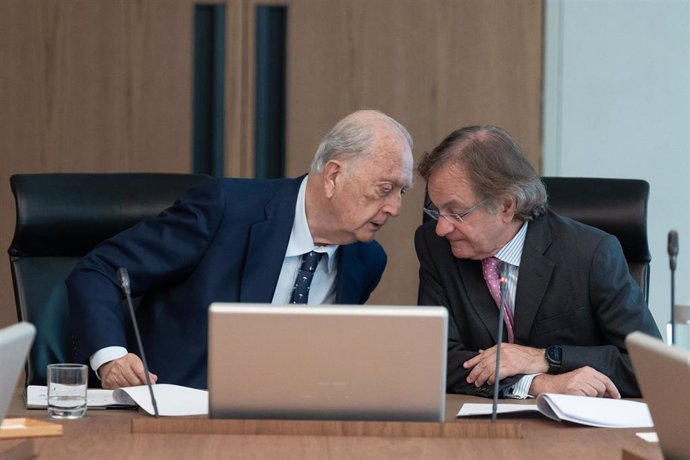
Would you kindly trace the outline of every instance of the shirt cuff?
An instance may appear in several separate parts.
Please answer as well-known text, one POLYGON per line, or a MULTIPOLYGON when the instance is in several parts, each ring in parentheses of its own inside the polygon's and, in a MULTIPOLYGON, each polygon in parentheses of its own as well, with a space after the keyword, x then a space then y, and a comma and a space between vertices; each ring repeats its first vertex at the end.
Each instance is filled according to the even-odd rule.
POLYGON ((109 346, 99 350, 90 357, 90 365, 100 380, 98 369, 104 364, 110 361, 126 356, 128 352, 126 348, 119 346, 109 346))
POLYGON ((536 373, 534 374, 527 374, 523 376, 515 383, 509 387, 504 390, 504 397, 508 399, 526 399, 530 397, 529 391, 533 380, 536 376, 541 375, 541 373, 536 373))

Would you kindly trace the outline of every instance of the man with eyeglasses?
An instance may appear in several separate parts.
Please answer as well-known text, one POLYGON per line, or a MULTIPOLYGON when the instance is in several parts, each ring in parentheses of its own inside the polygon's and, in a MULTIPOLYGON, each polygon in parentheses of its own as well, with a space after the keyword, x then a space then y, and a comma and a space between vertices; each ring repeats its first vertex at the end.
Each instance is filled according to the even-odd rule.
POLYGON ((207 382, 207 319, 210 302, 341 304, 363 304, 379 282, 386 264, 386 254, 373 237, 389 218, 399 215, 402 195, 411 185, 413 177, 412 139, 406 129, 394 119, 378 111, 366 110, 347 115, 325 135, 315 154, 309 173, 303 177, 269 180, 235 179, 211 179, 185 193, 176 203, 151 221, 142 222, 98 246, 77 265, 67 282, 70 311, 75 333, 76 361, 89 361, 106 388, 145 384, 145 374, 140 357, 128 351, 117 276, 119 266, 129 270, 132 295, 142 297, 137 314, 152 381, 204 388, 207 382))
POLYGON ((624 337, 637 329, 660 338, 658 329, 646 305, 641 290, 631 277, 618 240, 611 235, 548 211, 544 185, 517 145, 505 130, 492 126, 473 126, 454 131, 420 161, 418 172, 426 180, 430 202, 423 211, 433 219, 419 227, 414 238, 420 266, 419 305, 445 305, 449 311, 447 388, 449 392, 492 396, 495 377, 497 332, 501 307, 505 318, 499 377, 502 398, 524 398, 546 392, 617 398, 640 396, 630 360, 624 346, 624 337))

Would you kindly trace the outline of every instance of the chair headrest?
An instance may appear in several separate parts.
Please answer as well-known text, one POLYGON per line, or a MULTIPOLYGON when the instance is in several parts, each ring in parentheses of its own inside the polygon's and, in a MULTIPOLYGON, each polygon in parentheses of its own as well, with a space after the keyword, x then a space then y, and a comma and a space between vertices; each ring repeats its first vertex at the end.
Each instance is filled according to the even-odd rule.
POLYGON ((651 258, 647 236, 647 206, 649 194, 649 183, 643 180, 628 179, 564 177, 542 177, 547 190, 550 209, 561 215, 569 217, 600 229, 617 237, 622 245, 627 262, 649 262, 651 258))
POLYGON ((88 173, 82 174, 54 173, 50 174, 17 174, 10 178, 11 189, 15 197, 17 218, 14 237, 8 252, 12 256, 82 256, 91 250, 95 245, 144 219, 153 217, 172 204, 184 191, 208 177, 204 175, 161 173, 118 173, 114 174, 88 173))

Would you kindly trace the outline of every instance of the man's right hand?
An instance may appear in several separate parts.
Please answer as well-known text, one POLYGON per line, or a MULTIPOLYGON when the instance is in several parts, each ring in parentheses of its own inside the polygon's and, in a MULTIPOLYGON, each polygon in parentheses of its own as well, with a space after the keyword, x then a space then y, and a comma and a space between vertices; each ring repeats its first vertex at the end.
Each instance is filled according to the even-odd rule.
MULTIPOLYGON (((98 371, 104 389, 115 389, 121 387, 133 386, 146 384, 146 378, 143 363, 137 355, 130 353, 122 357, 106 363, 101 366, 98 371)), ((157 380, 157 376, 153 373, 149 373, 151 383, 155 384, 157 380)))
POLYGON ((606 375, 588 366, 586 366, 569 372, 557 375, 543 374, 536 376, 532 382, 529 394, 535 396, 541 393, 554 393, 598 397, 605 397, 617 399, 621 397, 619 392, 611 380, 606 375))

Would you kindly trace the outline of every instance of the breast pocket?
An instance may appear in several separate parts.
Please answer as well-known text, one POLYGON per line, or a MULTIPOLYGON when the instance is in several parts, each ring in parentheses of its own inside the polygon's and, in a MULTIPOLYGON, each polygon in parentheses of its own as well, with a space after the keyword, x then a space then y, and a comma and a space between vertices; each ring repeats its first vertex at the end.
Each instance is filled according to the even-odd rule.
POLYGON ((588 307, 581 307, 572 310, 536 320, 534 326, 534 332, 535 336, 540 336, 546 334, 553 334, 560 331, 573 330, 576 335, 578 330, 591 322, 591 316, 588 307))

